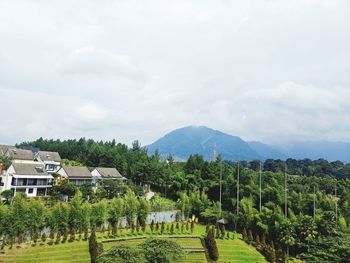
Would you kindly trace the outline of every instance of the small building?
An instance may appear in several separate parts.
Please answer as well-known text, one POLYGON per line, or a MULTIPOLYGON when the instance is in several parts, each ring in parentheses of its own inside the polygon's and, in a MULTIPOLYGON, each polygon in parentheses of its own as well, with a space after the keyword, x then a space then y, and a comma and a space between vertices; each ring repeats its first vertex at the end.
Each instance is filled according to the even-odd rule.
POLYGON ((14 194, 21 192, 25 193, 28 197, 47 196, 49 190, 52 186, 53 181, 54 177, 46 172, 44 164, 38 163, 33 161, 30 163, 13 162, 6 172, 3 177, 3 185, 0 191, 8 190, 12 189, 14 192, 14 194))
POLYGON ((61 158, 58 152, 43 151, 39 151, 35 154, 34 159, 36 161, 41 162, 45 164, 45 167, 46 171, 50 174, 55 173, 59 172, 58 171, 61 167, 61 158))
POLYGON ((91 173, 93 180, 93 185, 97 188, 99 184, 99 181, 106 179, 117 180, 123 181, 127 179, 121 175, 119 171, 115 168, 97 167, 91 172, 91 173))
POLYGON ((34 159, 34 155, 32 151, 21 149, 8 147, 4 155, 12 160, 12 162, 25 163, 32 163, 34 159))
POLYGON ((92 176, 90 172, 87 167, 73 166, 63 166, 58 170, 57 174, 59 174, 61 178, 59 178, 62 182, 62 179, 68 179, 70 183, 71 182, 75 184, 76 186, 80 186, 84 184, 88 184, 92 185, 92 176))

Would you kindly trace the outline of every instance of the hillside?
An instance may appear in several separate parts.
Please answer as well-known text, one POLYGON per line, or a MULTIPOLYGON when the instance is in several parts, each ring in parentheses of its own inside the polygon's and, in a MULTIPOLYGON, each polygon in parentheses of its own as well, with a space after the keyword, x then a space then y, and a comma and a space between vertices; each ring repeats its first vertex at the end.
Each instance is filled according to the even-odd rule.
POLYGON ((189 126, 175 130, 167 134, 147 147, 149 152, 153 153, 158 149, 161 156, 165 157, 170 154, 172 154, 174 158, 182 160, 187 159, 189 155, 198 153, 204 156, 205 159, 212 160, 214 156, 214 150, 222 155, 225 160, 253 160, 263 158, 244 141, 239 137, 226 134, 222 132, 202 126, 189 126))
POLYGON ((350 143, 344 142, 338 142, 316 141, 305 141, 303 142, 292 142, 284 145, 276 146, 279 151, 291 158, 298 159, 302 159, 306 158, 313 159, 317 159, 322 158, 330 161, 334 161, 339 160, 345 162, 350 162, 350 143))
POLYGON ((270 145, 257 141, 243 141, 240 137, 231 135, 203 126, 190 126, 178 129, 168 133, 148 146, 148 153, 153 154, 157 149, 163 159, 170 154, 177 160, 185 160, 192 154, 201 154, 207 160, 213 160, 214 154, 214 149, 217 154, 221 154, 225 160, 229 160, 233 161, 244 160, 248 161, 253 160, 279 159, 284 160, 289 158, 300 159, 308 158, 314 160, 322 158, 331 161, 339 160, 343 162, 350 162, 350 143, 344 142, 305 141, 299 141, 289 142, 278 145, 270 145))
POLYGON ((249 146, 261 156, 265 159, 279 159, 284 160, 288 158, 287 155, 278 150, 273 147, 263 143, 256 141, 250 141, 252 142, 247 142, 249 146))

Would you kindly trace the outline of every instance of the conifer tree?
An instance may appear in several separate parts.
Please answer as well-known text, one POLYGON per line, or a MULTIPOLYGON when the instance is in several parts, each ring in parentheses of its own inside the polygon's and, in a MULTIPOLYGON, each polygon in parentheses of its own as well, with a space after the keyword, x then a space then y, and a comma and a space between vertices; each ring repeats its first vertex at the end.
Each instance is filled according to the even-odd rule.
POLYGON ((214 229, 214 227, 208 230, 207 236, 205 239, 205 243, 208 250, 208 252, 209 256, 212 261, 217 261, 219 257, 219 254, 216 242, 214 236, 215 227, 214 229))
POLYGON ((89 251, 90 255, 91 263, 96 263, 97 261, 98 252, 97 249, 97 242, 95 230, 95 226, 93 226, 89 240, 89 251))

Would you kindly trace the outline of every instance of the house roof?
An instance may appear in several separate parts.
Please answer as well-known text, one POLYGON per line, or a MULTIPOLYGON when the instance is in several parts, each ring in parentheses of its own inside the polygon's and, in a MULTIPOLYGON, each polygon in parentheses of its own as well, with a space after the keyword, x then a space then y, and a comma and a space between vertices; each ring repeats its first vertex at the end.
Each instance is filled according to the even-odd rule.
POLYGON ((39 151, 38 154, 39 155, 41 160, 44 161, 48 161, 61 162, 61 158, 58 152, 43 151, 39 151))
POLYGON ((48 174, 45 169, 45 167, 43 164, 37 163, 12 163, 12 165, 15 171, 15 174, 20 175, 48 175, 48 174))
POLYGON ((15 148, 8 148, 7 151, 8 154, 11 159, 20 160, 32 160, 34 159, 34 155, 32 151, 28 150, 26 150, 15 148))
POLYGON ((123 178, 123 177, 120 173, 116 168, 109 168, 101 167, 97 167, 96 169, 103 178, 123 178))
POLYGON ((87 167, 73 166, 63 166, 62 168, 66 173, 68 177, 80 177, 84 178, 88 177, 92 177, 91 173, 90 172, 87 167))
POLYGON ((15 146, 5 145, 0 145, 0 157, 5 155, 5 154, 9 148, 16 148, 15 146))

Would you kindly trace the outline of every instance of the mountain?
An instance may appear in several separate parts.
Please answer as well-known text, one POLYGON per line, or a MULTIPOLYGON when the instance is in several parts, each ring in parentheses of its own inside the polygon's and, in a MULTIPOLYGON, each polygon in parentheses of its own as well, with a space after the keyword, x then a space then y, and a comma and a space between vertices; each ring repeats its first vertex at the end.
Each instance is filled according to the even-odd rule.
POLYGON ((285 154, 281 151, 272 146, 256 141, 250 141, 252 142, 247 142, 250 147, 261 156, 264 158, 262 159, 279 159, 284 160, 288 158, 288 153, 287 155, 285 154))
POLYGON ((276 146, 274 147, 284 154, 291 158, 298 159, 302 159, 306 158, 313 159, 318 159, 322 158, 330 161, 334 161, 339 160, 345 162, 350 162, 350 143, 344 142, 339 142, 317 141, 306 141, 302 142, 291 142, 287 144, 276 146))
POLYGON ((250 160, 259 159, 263 158, 244 141, 239 137, 230 135, 204 126, 189 126, 175 130, 167 134, 147 147, 149 152, 153 153, 158 149, 162 158, 163 158, 170 154, 177 160, 185 160, 192 154, 201 154, 206 160, 212 160, 214 155, 214 149, 226 160, 250 160))
POLYGON ((201 154, 206 160, 212 160, 214 156, 214 149, 223 156, 224 160, 230 160, 234 161, 241 160, 251 160, 280 159, 284 160, 288 158, 301 159, 308 158, 314 160, 322 158, 332 161, 339 160, 345 162, 350 162, 350 143, 344 142, 331 142, 317 141, 291 142, 279 145, 269 145, 256 141, 246 142, 239 137, 230 135, 204 126, 190 126, 178 129, 167 134, 150 145, 147 146, 149 153, 153 154, 158 149, 162 159, 171 154, 176 160, 186 160, 192 154, 201 154))

